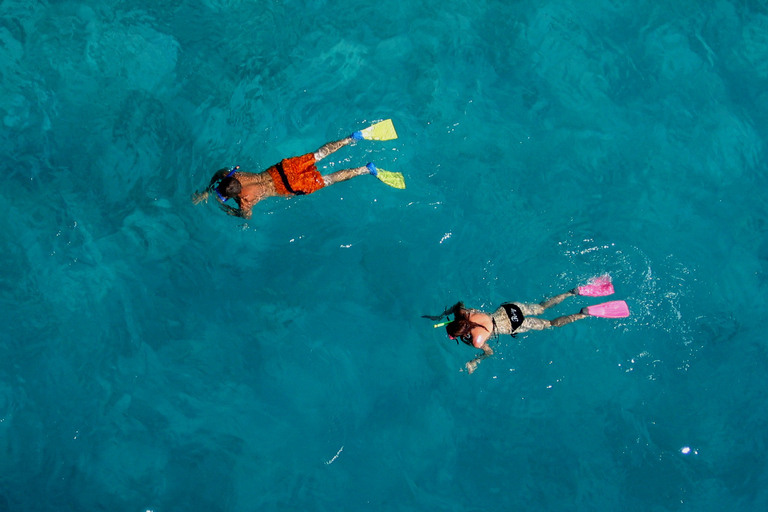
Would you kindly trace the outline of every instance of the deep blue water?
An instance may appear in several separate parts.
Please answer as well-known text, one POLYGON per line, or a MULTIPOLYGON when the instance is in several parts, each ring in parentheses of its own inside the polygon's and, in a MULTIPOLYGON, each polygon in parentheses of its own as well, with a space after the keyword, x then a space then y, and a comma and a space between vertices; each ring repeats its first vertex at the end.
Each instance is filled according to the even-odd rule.
MULTIPOLYGON (((367 510, 748 511, 768 509, 768 424, 766 320, 768 249, 768 6, 765 1, 662 2, 398 1, 365 2, 200 0, 87 2, 4 0, 0 3, 0 134, 3 176, 0 248, 0 511, 134 511, 367 510), (346 147, 324 162, 323 172, 372 161, 407 178, 405 192, 362 176, 302 198, 273 198, 258 205, 248 225, 219 212, 213 203, 195 206, 188 199, 220 167, 237 164, 256 173, 284 157, 303 154, 382 118, 393 118, 401 138, 346 147), (558 330, 498 339, 494 355, 471 376, 461 370, 474 351, 450 341, 422 317, 459 300, 490 311, 503 301, 538 301, 608 271, 633 314, 625 320, 590 319, 558 330)), ((596 299, 575 298, 545 316, 574 312, 596 299)))

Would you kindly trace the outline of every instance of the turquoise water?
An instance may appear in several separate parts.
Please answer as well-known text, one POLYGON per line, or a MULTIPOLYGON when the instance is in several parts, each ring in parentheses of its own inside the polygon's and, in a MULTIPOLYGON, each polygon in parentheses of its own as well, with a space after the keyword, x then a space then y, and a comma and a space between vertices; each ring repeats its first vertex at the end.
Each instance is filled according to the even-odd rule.
MULTIPOLYGON (((768 509, 768 412, 765 335, 768 255, 768 175, 765 161, 768 112, 768 5, 764 2, 493 1, 329 2, 207 0, 82 2, 5 0, 0 5, 0 137, 3 159, 0 322, 0 510, 240 511, 259 510, 416 510, 745 511, 768 509), (381 118, 393 118, 401 138, 388 142, 362 142, 330 156, 323 172, 371 161, 406 175, 407 190, 390 189, 372 178, 357 178, 306 197, 263 201, 247 225, 188 198, 225 164, 257 172, 287 156, 303 154, 381 118), (459 300, 490 311, 505 300, 538 301, 608 271, 633 316, 620 320, 591 319, 554 331, 501 338, 473 376, 461 370, 474 351, 453 343, 423 318, 459 300)), ((598 300, 576 297, 546 316, 573 312, 598 300)))

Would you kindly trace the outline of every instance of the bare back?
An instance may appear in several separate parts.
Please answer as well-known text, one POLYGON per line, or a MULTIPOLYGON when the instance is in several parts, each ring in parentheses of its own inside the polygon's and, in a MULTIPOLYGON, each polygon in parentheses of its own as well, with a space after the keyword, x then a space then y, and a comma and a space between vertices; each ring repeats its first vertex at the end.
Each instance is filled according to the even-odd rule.
POLYGON ((493 334, 493 320, 491 316, 480 311, 475 310, 471 310, 469 317, 469 320, 482 326, 483 327, 474 327, 471 331, 473 346, 477 348, 481 348, 493 334))
POLYGON ((244 215, 249 216, 254 205, 263 199, 269 197, 276 196, 277 192, 273 180, 267 171, 259 173, 237 172, 234 176, 240 183, 242 188, 240 194, 235 199, 244 215))

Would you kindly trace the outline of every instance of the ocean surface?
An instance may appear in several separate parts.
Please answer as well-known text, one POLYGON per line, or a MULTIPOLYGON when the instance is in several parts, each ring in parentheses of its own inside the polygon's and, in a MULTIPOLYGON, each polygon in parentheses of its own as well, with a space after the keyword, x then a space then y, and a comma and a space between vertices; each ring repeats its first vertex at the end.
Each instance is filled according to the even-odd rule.
MULTIPOLYGON (((0 206, 0 511, 606 511, 763 511, 768 509, 768 341, 763 330, 768 320, 768 1, 756 0, 694 2, 527 0, 366 1, 139 0, 107 1, 1 0, 0 5, 0 206), (407 190, 395 190, 366 175, 299 198, 269 198, 256 206, 251 221, 225 216, 213 202, 193 206, 189 196, 225 165, 255 172, 390 117, 400 136, 392 141, 361 141, 320 162, 323 173, 370 162, 405 175, 407 190), (489 312, 505 301, 538 302, 608 272, 632 316, 622 319, 592 318, 555 330, 500 337, 474 375, 461 370, 478 351, 455 343, 425 318, 458 301, 489 312)), ((576 297, 545 313, 546 319, 574 312, 603 298, 576 297)))

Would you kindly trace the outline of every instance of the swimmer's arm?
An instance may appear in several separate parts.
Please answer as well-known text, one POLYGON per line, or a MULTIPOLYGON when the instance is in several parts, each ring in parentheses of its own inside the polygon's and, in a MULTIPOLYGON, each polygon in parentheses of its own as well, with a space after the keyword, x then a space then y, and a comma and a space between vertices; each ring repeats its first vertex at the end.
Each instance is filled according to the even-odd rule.
POLYGON ((247 219, 251 219, 251 208, 241 209, 235 208, 227 204, 219 203, 220 208, 228 215, 242 218, 247 219))
POLYGON ((429 315, 422 315, 422 318, 427 318, 431 320, 440 320, 451 314, 455 314, 456 312, 453 305, 450 307, 445 309, 445 311, 439 315, 435 316, 429 315))
POLYGON ((252 215, 252 209, 255 202, 253 203, 245 204, 241 204, 240 207, 239 212, 239 216, 245 219, 250 219, 252 215))
POLYGON ((235 210, 238 216, 245 219, 250 219, 252 215, 252 210, 255 205, 264 197, 262 196, 257 196, 249 195, 245 198, 239 197, 235 199, 239 206, 239 210, 235 210))
POLYGON ((493 355, 493 349, 487 344, 489 343, 485 343, 480 347, 483 351, 483 353, 472 360, 466 363, 466 368, 470 374, 474 372, 480 362, 484 359, 492 355, 493 355))

